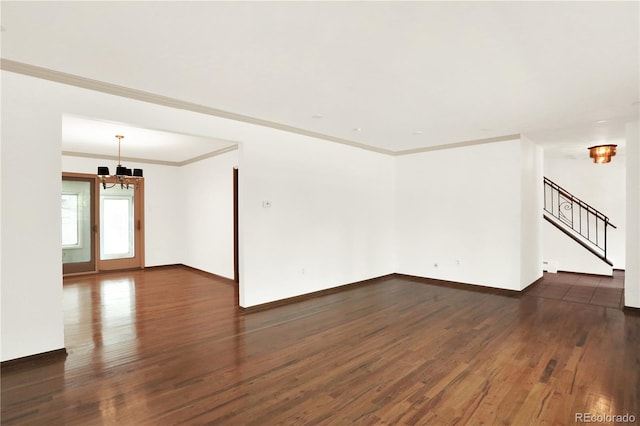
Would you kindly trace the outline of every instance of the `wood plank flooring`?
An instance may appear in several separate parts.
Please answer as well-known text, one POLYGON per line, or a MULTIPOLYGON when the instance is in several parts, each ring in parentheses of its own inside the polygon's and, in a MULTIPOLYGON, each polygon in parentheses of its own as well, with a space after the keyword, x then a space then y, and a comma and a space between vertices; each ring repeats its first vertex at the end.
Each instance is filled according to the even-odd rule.
POLYGON ((640 315, 613 308, 538 297, 534 295, 509 296, 434 285, 417 280, 393 277, 346 291, 246 315, 239 314, 235 306, 237 294, 233 284, 187 268, 173 267, 66 279, 64 289, 66 358, 2 366, 2 425, 351 425, 408 424, 412 425, 489 424, 575 424, 576 412, 597 415, 629 414, 640 417, 640 315))

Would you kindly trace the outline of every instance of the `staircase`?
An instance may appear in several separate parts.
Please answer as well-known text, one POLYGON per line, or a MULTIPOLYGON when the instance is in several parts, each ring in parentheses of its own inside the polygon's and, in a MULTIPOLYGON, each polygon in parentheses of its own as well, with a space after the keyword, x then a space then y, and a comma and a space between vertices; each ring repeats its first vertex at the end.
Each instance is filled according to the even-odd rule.
POLYGON ((549 179, 544 177, 544 218, 550 223, 607 264, 613 267, 613 262, 607 258, 607 229, 611 227, 617 229, 609 220, 607 216, 575 196, 549 179))

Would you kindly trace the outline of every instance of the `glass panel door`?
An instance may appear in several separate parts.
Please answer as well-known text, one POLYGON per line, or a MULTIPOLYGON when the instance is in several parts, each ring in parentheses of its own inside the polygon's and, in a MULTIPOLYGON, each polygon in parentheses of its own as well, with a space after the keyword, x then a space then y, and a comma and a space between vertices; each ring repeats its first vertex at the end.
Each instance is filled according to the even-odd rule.
POLYGON ((100 259, 105 260, 131 258, 135 256, 134 218, 134 189, 113 191, 117 188, 110 189, 101 191, 101 236, 100 259))
POLYGON ((61 206, 61 226, 63 274, 90 272, 96 271, 95 248, 95 218, 93 198, 95 179, 89 178, 71 177, 63 174, 62 183, 61 206))
POLYGON ((136 190, 132 185, 128 188, 118 184, 114 186, 105 188, 101 185, 99 191, 100 231, 99 270, 110 270, 143 267, 142 244, 142 190, 143 185, 141 182, 136 190))

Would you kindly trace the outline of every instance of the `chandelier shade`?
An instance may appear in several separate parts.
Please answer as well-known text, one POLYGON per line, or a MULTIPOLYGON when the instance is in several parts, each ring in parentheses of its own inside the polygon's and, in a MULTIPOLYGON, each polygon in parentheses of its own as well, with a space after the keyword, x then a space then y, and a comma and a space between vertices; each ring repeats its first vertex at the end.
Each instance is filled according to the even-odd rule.
POLYGON ((109 167, 105 166, 99 166, 97 172, 104 189, 111 188, 118 184, 123 188, 129 188, 130 185, 137 188, 143 177, 143 170, 138 168, 132 169, 122 166, 120 157, 121 147, 121 140, 125 137, 121 135, 114 136, 118 139, 118 164, 116 168, 116 175, 110 175, 109 167))
POLYGON ((600 145, 589 147, 590 158, 593 158, 594 163, 599 164, 609 163, 611 161, 611 157, 616 155, 616 149, 617 145, 613 144, 608 144, 604 145, 600 145))

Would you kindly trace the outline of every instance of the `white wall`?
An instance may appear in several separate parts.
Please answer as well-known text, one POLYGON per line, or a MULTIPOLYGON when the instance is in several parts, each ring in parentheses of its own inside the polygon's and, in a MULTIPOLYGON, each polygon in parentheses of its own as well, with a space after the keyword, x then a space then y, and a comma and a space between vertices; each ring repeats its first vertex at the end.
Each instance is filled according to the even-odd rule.
MULTIPOLYGON (((145 181, 145 267, 174 264, 183 264, 229 278, 233 278, 233 237, 232 168, 238 164, 238 155, 236 150, 228 153, 179 167, 144 163, 126 163, 128 167, 144 168, 145 181)), ((62 159, 62 171, 94 174, 98 165, 110 165, 114 160, 102 160, 64 155, 62 159)))
MULTIPOLYGON (((2 71, 2 149, 1 182, 2 206, 1 219, 2 269, 0 278, 2 322, 0 359, 4 361, 64 347, 63 325, 60 214, 61 172, 61 128, 64 114, 71 114, 130 124, 141 127, 207 136, 219 135, 218 129, 226 129, 226 139, 230 139, 234 129, 211 117, 78 88, 2 71)), ((144 164, 147 196, 146 265, 179 263, 181 229, 175 225, 182 200, 178 196, 183 189, 171 168, 144 164)), ((96 164, 94 160, 64 159, 66 170, 94 173, 96 164)))
POLYGON ((1 233, 2 240, 1 301, 1 361, 43 352, 64 348, 62 303, 61 233, 60 229, 61 217, 60 206, 61 180, 60 153, 61 121, 59 116, 53 116, 42 109, 32 107, 42 103, 42 97, 51 93, 50 85, 42 81, 33 81, 29 91, 25 91, 3 72, 2 77, 2 141, 1 192, 2 196, 1 233))
MULTIPOLYGON (((590 159, 586 150, 583 158, 570 158, 566 156, 545 155, 544 168, 545 176, 609 217, 617 229, 609 228, 607 238, 608 244, 607 257, 614 262, 614 269, 625 269, 626 201, 626 162, 624 157, 615 156, 609 164, 596 164, 590 159)), ((576 272, 611 275, 612 268, 594 255, 584 256, 574 256, 575 250, 567 249, 566 239, 580 250, 586 251, 560 231, 554 228, 550 224, 546 224, 544 233, 545 239, 544 260, 558 262, 558 270, 576 272)))
POLYGON ((233 168, 238 166, 238 150, 183 166, 179 169, 182 184, 180 188, 184 202, 178 206, 182 236, 181 251, 181 263, 202 270, 232 279, 234 275, 233 240, 233 168))
MULTIPOLYGON (((155 164, 126 162, 125 165, 130 168, 143 168, 145 177, 145 266, 155 266, 182 263, 182 235, 183 231, 182 227, 176 225, 184 222, 182 216, 185 193, 178 167, 159 165, 155 164)), ((67 156, 62 156, 62 171, 81 173, 96 173, 97 165, 107 165, 114 171, 116 161, 67 156)))
POLYGON ((527 139, 522 137, 520 161, 521 165, 521 187, 520 194, 521 216, 520 239, 521 237, 520 256, 521 277, 520 281, 522 289, 534 282, 542 276, 543 248, 542 228, 543 194, 543 149, 527 139))
POLYGON ((244 142, 241 151, 240 171, 241 277, 240 304, 246 307, 384 275, 394 272, 393 255, 393 190, 393 157, 318 140, 274 131, 270 137, 244 142), (270 202, 270 208, 263 208, 264 201, 270 202))
MULTIPOLYGON (((64 114, 85 116, 142 127, 240 141, 240 211, 241 291, 243 307, 393 273, 393 157, 387 156, 277 130, 119 97, 2 71, 2 232, 1 304, 2 308, 2 361, 64 347, 62 311, 62 284, 60 251, 61 127, 64 114), (264 198, 273 201, 271 209, 261 208, 264 198)), ((185 199, 168 195, 185 191, 166 169, 154 174, 154 167, 145 163, 146 197, 151 210, 147 209, 147 265, 181 262, 176 256, 183 227, 175 227, 176 210, 185 199)), ((65 170, 94 173, 95 163, 65 158, 65 170)))
POLYGON ((537 163, 540 158, 539 152, 531 143, 515 140, 504 142, 428 152, 397 157, 396 200, 397 269, 399 273, 515 290, 520 290, 541 276, 540 243, 534 237, 540 225, 541 211, 536 209, 539 202, 522 201, 521 191, 528 188, 527 196, 538 197, 540 193, 532 186, 541 166, 530 162, 533 158, 537 163), (530 241, 523 241, 522 232, 531 227, 526 236, 530 241), (524 253, 532 254, 532 258, 524 259, 524 253), (522 261, 533 263, 523 268, 522 261))
MULTIPOLYGON (((3 206, 2 187, 3 187, 2 183, 5 179, 2 173, 2 141, 4 138, 4 134, 2 131, 2 118, 4 117, 2 114, 2 109, 4 102, 3 100, 0 104, 0 285, 2 282, 2 266, 3 262, 2 249, 2 245, 3 240, 2 235, 2 229, 4 226, 2 219, 2 204, 3 206)), ((0 333, 3 331, 2 326, 4 318, 3 313, 2 293, 0 291, 0 333)), ((2 347, 2 339, 0 339, 0 356, 3 352, 2 347)), ((2 93, 2 80, 0 77, 0 93, 2 93)))
MULTIPOLYGON (((524 195, 536 196, 534 185, 539 168, 539 151, 521 140, 392 157, 277 130, 81 89, 2 71, 2 75, 1 240, 2 361, 64 347, 60 250, 60 139, 63 114, 73 114, 157 129, 241 141, 237 159, 240 170, 240 215, 241 305, 250 306, 396 272, 519 290, 539 275, 536 234, 538 210, 524 195), (269 201, 272 207, 264 208, 263 201, 269 201)), ((212 199, 193 204, 198 189, 185 191, 185 183, 218 175, 230 180, 230 156, 187 167, 183 172, 144 164, 147 186, 147 266, 182 262, 226 276, 230 264, 228 255, 220 265, 198 257, 200 249, 190 246, 182 257, 182 231, 190 245, 202 245, 208 236, 195 236, 192 228, 174 226, 183 202, 204 209, 195 216, 196 223, 214 209, 217 198, 226 200, 231 187, 223 183, 212 199)), ((628 281, 625 294, 628 306, 640 306, 638 227, 627 230, 628 251, 635 261, 627 265, 628 281)), ((62 160, 68 170, 94 173, 96 162, 67 158, 62 160)), ((628 198, 639 199, 637 175, 629 175, 628 198)), ((629 160, 629 169, 640 169, 640 155, 637 150, 629 160)), ((638 201, 629 208, 628 215, 638 224, 638 201)), ((637 123, 630 133, 637 144, 637 123)), ((206 231, 213 235, 219 232, 214 226, 206 231)))
POLYGON ((625 292, 624 297, 626 306, 640 308, 640 140, 639 123, 638 121, 627 124, 626 133, 627 176, 627 215, 626 254, 627 258, 625 276, 625 292))

